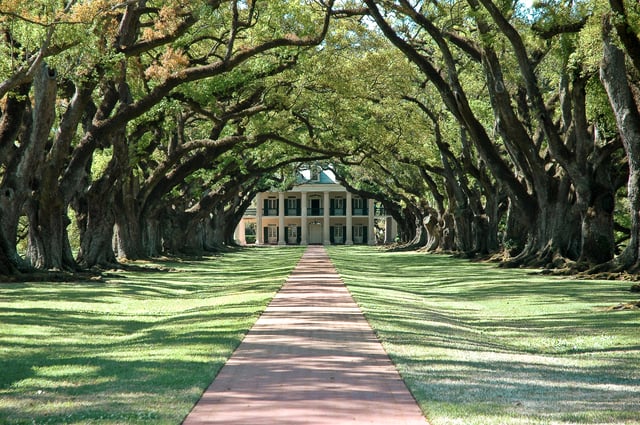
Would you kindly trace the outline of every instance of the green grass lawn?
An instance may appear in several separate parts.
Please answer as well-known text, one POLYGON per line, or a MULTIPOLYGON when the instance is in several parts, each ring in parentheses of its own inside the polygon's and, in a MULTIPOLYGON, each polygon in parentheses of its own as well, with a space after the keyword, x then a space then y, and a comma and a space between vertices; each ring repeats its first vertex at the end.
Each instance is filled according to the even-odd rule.
MULTIPOLYGON (((331 247, 329 252, 350 289, 376 331, 432 425, 587 424, 640 424, 640 313, 636 311, 605 311, 606 307, 636 299, 628 292, 629 282, 573 280, 532 275, 529 271, 498 269, 491 265, 411 252, 389 253, 366 247, 331 247)), ((300 248, 258 249, 242 250, 201 261, 163 262, 172 271, 115 272, 104 282, 64 283, 0 283, 0 424, 179 424, 186 415, 288 275, 303 252, 300 248)))
POLYGON ((524 270, 498 269, 495 265, 472 263, 443 256, 411 252, 384 252, 368 247, 330 247, 329 254, 432 425, 583 424, 640 424, 640 311, 604 311, 607 307, 640 298, 628 291, 630 282, 604 281, 580 281, 536 275, 524 270))
POLYGON ((64 283, 0 283, 0 424, 179 424, 214 377, 294 267, 303 251, 299 248, 246 249, 201 261, 161 263, 172 271, 115 272, 104 282, 64 283))

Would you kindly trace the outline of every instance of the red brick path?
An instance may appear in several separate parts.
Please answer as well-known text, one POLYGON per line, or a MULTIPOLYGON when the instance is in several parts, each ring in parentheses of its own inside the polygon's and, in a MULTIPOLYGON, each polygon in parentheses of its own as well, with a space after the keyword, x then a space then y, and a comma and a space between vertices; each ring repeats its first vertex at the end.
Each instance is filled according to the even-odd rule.
POLYGON ((373 332, 333 267, 323 246, 310 246, 289 278, 182 424, 289 425, 298 424, 321 425, 362 424, 401 425, 426 425, 426 421, 373 332))

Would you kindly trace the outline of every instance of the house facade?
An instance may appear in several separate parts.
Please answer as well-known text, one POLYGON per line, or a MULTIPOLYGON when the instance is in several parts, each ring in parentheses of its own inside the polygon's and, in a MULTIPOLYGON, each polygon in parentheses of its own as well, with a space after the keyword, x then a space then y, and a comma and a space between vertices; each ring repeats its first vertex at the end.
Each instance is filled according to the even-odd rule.
POLYGON ((305 175, 300 175, 298 184, 286 192, 262 192, 255 197, 255 208, 249 209, 236 230, 236 241, 242 245, 253 242, 258 245, 298 245, 321 244, 325 245, 340 244, 348 245, 359 244, 373 245, 380 242, 393 242, 397 233, 397 226, 372 199, 365 199, 351 193, 335 181, 334 177, 326 171, 320 170, 315 171, 311 170, 305 175))

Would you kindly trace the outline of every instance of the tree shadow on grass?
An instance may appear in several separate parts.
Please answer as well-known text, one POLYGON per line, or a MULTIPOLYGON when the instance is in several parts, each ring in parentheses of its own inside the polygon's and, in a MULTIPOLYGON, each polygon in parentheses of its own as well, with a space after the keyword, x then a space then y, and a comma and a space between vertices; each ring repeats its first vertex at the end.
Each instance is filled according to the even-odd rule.
POLYGON ((0 424, 45 423, 177 424, 186 415, 241 340, 294 265, 301 250, 261 250, 259 258, 247 252, 240 252, 209 262, 181 262, 179 273, 152 269, 134 273, 124 272, 104 282, 50 283, 14 283, 3 285, 0 299, 0 424), (268 272, 262 272, 255 267, 257 261, 268 264, 268 272))
POLYGON ((528 275, 524 270, 496 269, 494 265, 472 263, 443 256, 411 253, 387 253, 370 250, 349 252, 333 249, 332 256, 348 286, 425 412, 433 423, 498 424, 561 424, 586 423, 591 424, 640 423, 640 373, 637 367, 640 356, 640 339, 637 335, 638 312, 603 312, 601 307, 617 302, 626 292, 617 282, 582 281, 528 275))
MULTIPOLYGON (((54 332, 30 344, 24 340, 12 343, 6 339, 1 343, 5 351, 16 355, 0 356, 0 419, 0 423, 70 423, 74 421, 108 419, 114 423, 134 423, 145 420, 149 423, 178 423, 199 397, 202 390, 207 386, 242 339, 252 320, 246 312, 232 313, 231 309, 219 314, 206 310, 175 318, 161 318, 148 322, 116 317, 111 321, 100 318, 85 317, 40 309, 20 312, 15 318, 3 316, 3 322, 16 321, 28 324, 39 322, 54 329, 54 324, 67 328, 58 335, 54 332), (64 342, 73 327, 84 335, 71 342, 64 342), (227 324, 231 321, 244 322, 244 327, 228 326, 217 329, 216 321, 227 324), (104 342, 103 332, 110 332, 109 342, 104 342)), ((241 311, 246 306, 237 306, 241 311)))

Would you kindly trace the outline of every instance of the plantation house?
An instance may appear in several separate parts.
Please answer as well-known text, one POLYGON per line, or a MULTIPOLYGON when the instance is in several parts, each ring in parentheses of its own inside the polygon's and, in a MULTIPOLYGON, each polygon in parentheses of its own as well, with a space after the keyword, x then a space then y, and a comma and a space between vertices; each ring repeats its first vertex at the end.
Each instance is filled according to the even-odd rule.
POLYGON ((239 244, 276 245, 343 244, 347 245, 387 243, 393 241, 397 233, 397 225, 393 219, 385 215, 383 210, 371 199, 364 199, 347 191, 345 187, 337 183, 332 173, 325 170, 313 168, 302 172, 298 175, 298 184, 286 192, 262 192, 256 196, 253 208, 248 209, 236 230, 236 239, 239 244))

